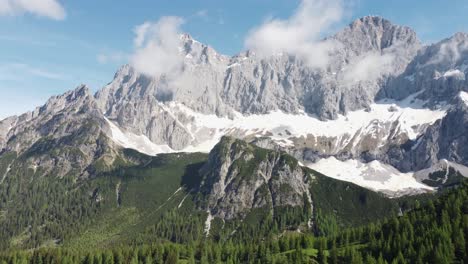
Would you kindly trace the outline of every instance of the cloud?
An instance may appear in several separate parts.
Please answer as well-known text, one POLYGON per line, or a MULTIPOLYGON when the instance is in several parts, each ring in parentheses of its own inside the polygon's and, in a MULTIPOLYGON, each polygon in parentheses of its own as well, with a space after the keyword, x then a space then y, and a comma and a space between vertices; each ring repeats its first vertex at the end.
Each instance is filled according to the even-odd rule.
POLYGON ((221 17, 218 19, 218 24, 220 25, 224 25, 225 23, 224 19, 221 17))
POLYGON ((62 5, 56 0, 0 0, 0 15, 7 15, 11 16, 20 15, 26 13, 30 13, 38 16, 47 17, 56 20, 62 20, 66 18, 66 13, 62 5))
POLYGON ((343 83, 350 84, 362 81, 374 81, 384 74, 390 73, 393 71, 395 56, 392 54, 382 54, 378 52, 372 52, 360 56, 354 59, 344 70, 343 83))
POLYGON ((127 55, 121 52, 115 52, 113 53, 102 53, 97 55, 97 61, 102 64, 113 63, 120 63, 126 60, 127 59, 127 55))
POLYGON ((464 54, 468 52, 468 41, 465 39, 468 39, 468 33, 457 33, 452 37, 444 42, 445 43, 440 44, 440 48, 437 53, 427 64, 435 64, 447 62, 456 62, 461 59, 464 54))
POLYGON ((30 36, 25 36, 5 35, 0 35, 0 40, 3 41, 14 42, 20 44, 24 44, 38 46, 48 47, 52 47, 57 46, 57 43, 50 41, 42 40, 38 40, 34 39, 30 36))
POLYGON ((136 27, 134 31, 135 35, 134 42, 135 49, 133 53, 130 57, 130 64, 139 72, 151 76, 158 76, 163 74, 177 72, 182 66, 184 59, 179 49, 181 42, 181 32, 180 27, 184 22, 183 18, 170 16, 171 17, 162 17, 158 22, 146 22, 143 24, 136 27))
POLYGON ((36 77, 53 80, 63 80, 67 78, 67 77, 61 74, 53 72, 26 64, 20 63, 8 63, 6 64, 0 65, 0 80, 11 80, 15 81, 24 79, 26 75, 27 76, 31 76, 36 77))
POLYGON ((331 27, 342 19, 343 15, 343 4, 341 0, 303 0, 294 14, 289 18, 284 20, 280 19, 270 19, 266 21, 258 27, 251 30, 246 38, 245 43, 246 48, 252 50, 261 56, 269 56, 281 53, 286 53, 295 55, 301 58, 312 68, 321 68, 326 66, 329 60, 329 53, 339 44, 333 41, 321 41, 321 34, 329 31, 331 27))
POLYGON ((205 9, 201 10, 198 10, 195 14, 195 16, 203 18, 206 18, 208 15, 208 11, 205 9))

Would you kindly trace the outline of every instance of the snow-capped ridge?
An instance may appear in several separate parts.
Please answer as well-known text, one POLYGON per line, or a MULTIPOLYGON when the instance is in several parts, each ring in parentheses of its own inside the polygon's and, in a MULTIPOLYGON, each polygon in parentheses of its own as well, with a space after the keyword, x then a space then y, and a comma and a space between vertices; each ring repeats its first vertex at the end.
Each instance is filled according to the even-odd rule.
POLYGON ((461 91, 458 96, 459 96, 459 97, 468 107, 468 92, 462 91, 461 91))

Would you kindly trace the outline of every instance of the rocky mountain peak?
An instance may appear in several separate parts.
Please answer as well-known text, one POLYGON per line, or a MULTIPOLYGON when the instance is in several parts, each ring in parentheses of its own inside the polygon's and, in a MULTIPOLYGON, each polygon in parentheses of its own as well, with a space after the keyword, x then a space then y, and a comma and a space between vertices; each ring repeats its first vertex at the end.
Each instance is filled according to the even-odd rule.
POLYGON ((460 107, 466 110, 467 113, 468 111, 468 92, 464 91, 461 91, 455 98, 455 105, 458 107, 460 107))
POLYGON ((394 26, 392 22, 382 17, 378 16, 365 16, 360 18, 359 18, 354 21, 349 25, 351 29, 356 30, 364 30, 362 29, 369 30, 386 29, 390 28, 394 26))
POLYGON ((468 33, 457 33, 451 37, 426 47, 422 48, 405 69, 404 73, 388 83, 385 88, 386 96, 397 99, 403 98, 413 93, 423 91, 419 96, 421 99, 430 101, 429 105, 436 105, 442 101, 449 101, 460 91, 466 89, 468 82, 466 75, 468 72, 468 33))
POLYGON ((464 32, 458 32, 454 34, 450 39, 452 39, 458 41, 467 41, 468 39, 468 33, 464 32))
MULTIPOLYGON (((427 64, 422 66, 433 66, 437 69, 441 69, 445 67, 455 67, 458 65, 463 64, 468 65, 468 33, 458 32, 452 36, 430 46, 420 54, 417 59, 420 64, 425 63, 427 64)), ((467 65, 464 68, 468 67, 467 65)))
POLYGON ((135 71, 133 67, 129 64, 124 64, 118 69, 114 76, 114 79, 117 79, 125 76, 132 75, 136 72, 135 71))
POLYGON ((357 19, 342 31, 336 34, 335 38, 346 44, 352 50, 359 54, 371 51, 381 51, 396 45, 400 45, 404 48, 410 48, 413 52, 421 47, 420 42, 416 35, 416 32, 409 27, 397 25, 388 20, 378 16, 368 16, 357 19))
POLYGON ((49 99, 46 104, 41 107, 35 111, 35 115, 47 112, 51 113, 55 113, 59 112, 63 110, 69 110, 72 108, 76 110, 84 106, 94 102, 94 98, 91 92, 90 88, 83 84, 72 90, 67 92, 63 94, 58 96, 54 96, 49 99))
POLYGON ((190 34, 186 33, 182 33, 180 36, 181 41, 183 42, 187 42, 194 41, 194 40, 190 34))
POLYGON ((185 58, 185 66, 189 67, 192 65, 202 65, 206 64, 210 65, 227 64, 230 58, 227 56, 219 54, 215 49, 194 39, 188 34, 181 34, 181 48, 182 54, 185 58))

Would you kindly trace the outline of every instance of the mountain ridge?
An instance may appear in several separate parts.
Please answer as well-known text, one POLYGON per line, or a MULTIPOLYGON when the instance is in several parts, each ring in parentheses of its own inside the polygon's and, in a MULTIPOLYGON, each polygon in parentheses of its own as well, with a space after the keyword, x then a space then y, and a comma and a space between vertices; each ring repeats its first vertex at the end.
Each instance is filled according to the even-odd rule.
MULTIPOLYGON (((214 49, 195 40, 187 34, 181 36, 183 63, 182 71, 175 75, 164 75, 153 77, 138 73, 131 65, 124 65, 115 73, 114 80, 93 95, 83 85, 61 97, 53 97, 42 107, 32 112, 0 121, 0 147, 4 151, 25 149, 49 131, 45 127, 21 140, 16 139, 17 145, 7 143, 20 134, 25 124, 56 122, 48 118, 67 107, 73 108, 76 95, 83 94, 91 116, 96 119, 101 131, 118 145, 144 151, 139 146, 145 144, 146 153, 151 155, 167 152, 208 152, 223 135, 238 137, 268 148, 285 150, 306 164, 332 157, 340 161, 383 162, 404 173, 428 168, 444 159, 466 165, 463 144, 449 150, 450 138, 439 138, 437 142, 430 140, 440 123, 436 120, 456 121, 446 117, 454 98, 466 88, 464 76, 468 68, 468 59, 464 51, 467 34, 460 33, 430 46, 422 47, 414 31, 408 27, 395 25, 382 17, 368 16, 356 20, 339 32, 323 41, 338 40, 344 44, 334 55, 328 69, 316 70, 310 69, 296 56, 282 54, 264 58, 257 57, 253 52, 247 51, 231 57, 219 54, 214 49), (347 79, 348 69, 365 69, 354 73, 366 80, 347 79), (369 76, 361 76, 369 65, 383 70, 369 76), (457 59, 439 60, 445 51, 458 55, 457 59), (425 150, 417 150, 416 145, 420 146, 430 144, 425 150), (36 119, 42 112, 43 120, 36 119), (407 151, 407 145, 416 148, 407 151), (426 90, 425 83, 431 83, 426 90), (342 133, 333 132, 344 129, 342 133)), ((77 114, 64 112, 64 116, 77 114)))

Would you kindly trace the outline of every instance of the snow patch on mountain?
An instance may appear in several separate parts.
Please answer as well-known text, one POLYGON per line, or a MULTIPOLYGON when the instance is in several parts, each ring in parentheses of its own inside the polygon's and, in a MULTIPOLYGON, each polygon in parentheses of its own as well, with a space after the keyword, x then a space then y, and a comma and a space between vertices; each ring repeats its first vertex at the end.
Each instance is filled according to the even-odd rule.
POLYGON ((209 234, 211 227, 211 223, 213 219, 213 217, 210 211, 208 209, 207 213, 208 213, 206 221, 205 220, 205 225, 204 232, 207 238, 209 235, 209 234))
POLYGON ((3 175, 1 180, 0 183, 1 184, 3 183, 11 169, 11 164, 9 164, 4 174, 3 175))
POLYGON ((333 157, 322 159, 315 163, 307 164, 308 167, 335 179, 351 182, 361 186, 375 191, 398 192, 402 192, 406 190, 420 190, 431 191, 434 189, 419 182, 413 177, 413 173, 402 173, 392 166, 382 163, 376 160, 368 163, 362 163, 361 161, 355 160, 340 161, 333 157))
POLYGON ((441 171, 445 171, 447 173, 445 173, 443 182, 444 184, 447 180, 449 175, 450 169, 451 168, 460 173, 463 177, 468 177, 468 167, 465 166, 454 162, 449 161, 445 159, 442 159, 429 168, 425 169, 419 171, 414 173, 414 177, 420 182, 424 180, 428 179, 430 174, 441 171))
POLYGON ((459 95, 459 96, 463 101, 467 106, 468 104, 468 93, 463 91, 461 91, 459 95))
POLYGON ((134 149, 142 153, 149 155, 156 155, 162 153, 169 153, 174 151, 168 146, 166 145, 159 145, 155 144, 149 140, 146 136, 142 135, 136 135, 132 133, 128 132, 124 132, 112 122, 106 118, 106 122, 107 121, 111 130, 110 136, 113 141, 123 147, 126 148, 134 149))
POLYGON ((328 158, 322 159, 315 163, 310 163, 306 166, 328 176, 339 180, 351 182, 358 185, 372 190, 386 193, 394 197, 404 195, 409 193, 433 191, 435 188, 423 184, 422 181, 428 178, 431 173, 442 171, 446 171, 444 182, 448 179, 449 173, 449 168, 453 168, 465 177, 468 177, 468 167, 452 162, 445 160, 441 160, 432 167, 415 172, 402 173, 392 166, 376 160, 368 163, 364 163, 358 160, 350 159, 352 160, 341 161, 333 157, 328 158))
MULTIPOLYGON (((447 108, 443 107, 437 110, 423 109, 424 102, 414 99, 415 95, 401 101, 386 100, 372 104, 369 111, 361 110, 350 112, 345 116, 341 115, 335 120, 323 121, 314 116, 304 113, 290 114, 279 111, 272 111, 267 114, 257 115, 243 115, 235 112, 233 118, 219 117, 213 114, 209 115, 198 113, 181 104, 173 102, 169 103, 168 111, 175 113, 182 112, 193 121, 186 126, 188 130, 192 132, 201 144, 197 150, 202 152, 209 151, 218 141, 221 136, 234 132, 243 136, 253 135, 258 136, 268 136, 284 145, 292 144, 291 138, 296 138, 309 135, 331 137, 342 137, 346 135, 364 134, 373 132, 368 130, 375 129, 375 124, 398 121, 400 128, 400 133, 406 133, 410 139, 416 139, 421 132, 421 125, 428 125, 445 116, 447 108)), ((193 146, 185 150, 193 150, 193 146)))
MULTIPOLYGON (((292 140, 310 135, 317 137, 339 138, 337 148, 345 147, 352 139, 356 143, 362 138, 370 136, 377 139, 382 132, 389 133, 395 133, 390 131, 385 131, 385 124, 394 123, 398 124, 397 134, 406 134, 408 138, 414 140, 422 133, 427 126, 444 117, 446 113, 446 106, 436 110, 431 110, 423 107, 425 102, 415 99, 416 94, 402 101, 386 100, 372 104, 368 110, 351 111, 346 115, 340 115, 337 119, 324 121, 314 116, 302 112, 297 114, 287 113, 278 110, 263 114, 244 115, 236 111, 229 117, 220 117, 214 114, 205 114, 197 112, 181 103, 174 102, 160 103, 161 107, 174 118, 175 122, 189 132, 192 138, 192 143, 183 149, 175 150, 166 145, 158 145, 152 142, 144 135, 136 135, 118 128, 115 124, 108 120, 112 132, 111 138, 123 147, 135 149, 145 154, 154 155, 161 153, 182 152, 209 152, 222 136, 229 135, 240 138, 255 137, 269 137, 282 147, 295 146, 292 140)), ((381 136, 381 140, 385 140, 388 136, 381 136)))
POLYGON ((457 69, 454 69, 447 71, 444 73, 444 77, 457 77, 464 80, 465 78, 465 74, 459 70, 457 69))

